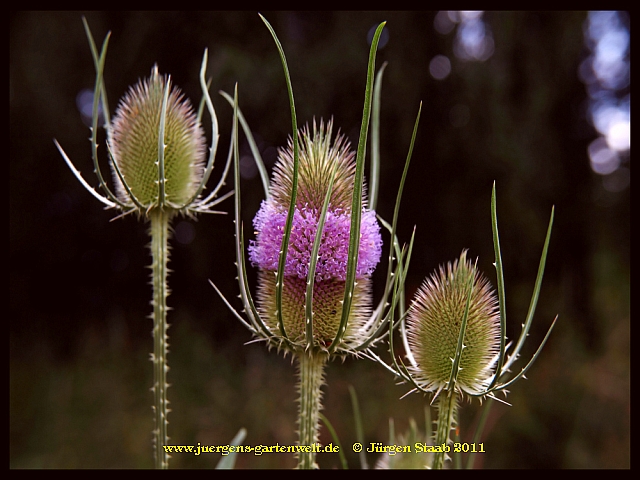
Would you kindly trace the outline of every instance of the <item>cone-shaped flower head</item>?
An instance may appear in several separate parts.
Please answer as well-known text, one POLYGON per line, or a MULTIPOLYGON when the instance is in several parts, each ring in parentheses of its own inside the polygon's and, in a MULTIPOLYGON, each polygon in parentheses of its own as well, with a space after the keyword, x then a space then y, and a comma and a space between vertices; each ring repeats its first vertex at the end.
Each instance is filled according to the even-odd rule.
MULTIPOLYGON (((110 151, 117 166, 132 194, 144 208, 162 207, 183 208, 195 194, 203 176, 206 150, 204 134, 190 103, 179 90, 171 86, 169 78, 158 74, 158 70, 154 66, 150 78, 141 81, 129 90, 119 103, 108 136, 110 151), (159 136, 164 131, 163 165, 159 161, 159 136), (166 96, 166 113, 162 114, 166 96)), ((124 203, 133 206, 134 202, 116 172, 114 172, 118 198, 124 203)))
MULTIPOLYGON (((313 319, 314 341, 328 346, 336 335, 341 319, 347 269, 355 168, 354 155, 346 138, 339 135, 331 142, 332 122, 316 128, 315 121, 312 134, 307 127, 299 133, 300 149, 296 206, 284 272, 283 299, 283 318, 287 335, 292 342, 303 344, 305 337, 305 321, 306 287, 312 250, 323 205, 332 174, 336 171, 331 197, 325 220, 316 268, 313 298, 313 319)), ((258 295, 260 312, 269 328, 276 331, 276 275, 286 220, 291 198, 294 162, 293 147, 290 138, 288 148, 280 150, 270 187, 270 196, 262 205, 253 221, 257 237, 249 246, 250 261, 260 269, 258 295)), ((359 328, 367 319, 371 309, 370 276, 380 259, 382 243, 379 226, 374 212, 365 209, 363 196, 359 251, 356 273, 356 282, 348 325, 343 340, 347 343, 357 339, 359 328)))
POLYGON ((416 295, 408 316, 407 325, 407 338, 411 352, 416 362, 410 369, 415 381, 426 390, 438 391, 448 386, 470 287, 470 281, 473 277, 473 287, 456 385, 458 391, 470 393, 480 392, 487 386, 491 376, 491 367, 499 351, 500 341, 500 329, 499 310, 497 298, 488 281, 466 257, 466 249, 453 264, 448 263, 446 270, 442 265, 439 272, 434 272, 430 278, 426 279, 416 295))

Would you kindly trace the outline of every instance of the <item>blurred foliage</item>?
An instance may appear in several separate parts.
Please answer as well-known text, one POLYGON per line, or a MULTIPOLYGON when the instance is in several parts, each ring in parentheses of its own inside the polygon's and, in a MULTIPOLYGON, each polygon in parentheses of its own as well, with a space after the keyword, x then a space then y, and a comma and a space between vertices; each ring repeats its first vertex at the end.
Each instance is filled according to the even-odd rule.
MULTIPOLYGON (((483 16, 493 35, 496 52, 485 62, 461 61, 453 55, 453 34, 438 34, 433 27, 435 12, 262 12, 278 33, 288 57, 300 124, 329 116, 356 143, 361 119, 368 48, 366 34, 385 19, 390 40, 378 53, 377 66, 389 61, 382 89, 380 215, 389 219, 419 102, 423 101, 423 114, 401 212, 399 235, 404 241, 417 226, 407 297, 436 266, 453 259, 466 247, 489 278, 494 278, 489 205, 492 181, 497 181, 498 214, 504 261, 510 339, 517 335, 527 310, 551 206, 556 205, 556 217, 542 293, 529 345, 537 345, 557 312, 561 318, 538 363, 508 397, 513 406, 494 405, 485 433, 486 452, 475 461, 478 468, 628 468, 630 464, 630 241, 630 191, 607 192, 589 166, 586 147, 597 135, 585 118, 585 90, 576 73, 584 52, 581 12, 488 12, 483 16), (429 62, 438 53, 452 58, 452 73, 440 82, 429 75, 429 62), (466 112, 465 122, 451 121, 452 112, 466 112)), ((241 108, 256 135, 268 166, 274 163, 277 148, 285 144, 291 124, 281 63, 269 34, 256 12, 13 12, 10 21, 10 466, 14 468, 151 467, 151 338, 148 236, 145 226, 129 218, 116 221, 73 178, 52 143, 56 137, 88 180, 92 180, 88 129, 77 110, 76 97, 82 89, 92 89, 95 75, 81 20, 84 14, 97 40, 112 31, 104 78, 112 112, 119 97, 156 63, 195 103, 200 100, 198 73, 203 51, 208 48, 212 90, 232 91, 237 81, 241 108)), ((290 360, 249 341, 249 334, 228 311, 206 280, 212 279, 230 299, 236 296, 231 217, 221 215, 176 222, 171 261, 170 332, 170 435, 174 444, 226 444, 242 426, 249 430, 245 444, 295 443, 294 374, 290 360), (176 233, 193 228, 194 238, 186 245, 176 233)), ((395 385, 391 376, 370 362, 351 359, 329 365, 324 412, 339 433, 351 468, 360 466, 349 446, 356 440, 348 388, 353 384, 360 398, 367 442, 387 441, 389 416, 401 433, 414 417, 420 425, 425 399, 417 394, 400 400, 408 387, 395 385)), ((294 457, 285 454, 239 455, 237 468, 294 467, 294 457)), ((256 176, 243 181, 243 214, 247 233, 263 191, 256 176)), ((217 166, 222 165, 229 143, 231 109, 221 97, 214 97, 221 133, 217 166)), ((175 454, 170 467, 213 468, 219 459, 212 455, 192 456, 175 454)), ((462 406, 461 434, 470 438, 479 410, 477 403, 462 406)), ((337 456, 319 456, 321 468, 339 467, 337 456)))

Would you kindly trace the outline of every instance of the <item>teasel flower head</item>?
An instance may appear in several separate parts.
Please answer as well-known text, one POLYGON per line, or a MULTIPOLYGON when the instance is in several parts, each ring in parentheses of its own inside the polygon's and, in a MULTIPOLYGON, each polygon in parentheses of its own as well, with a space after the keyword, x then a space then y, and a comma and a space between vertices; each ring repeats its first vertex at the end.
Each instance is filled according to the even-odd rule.
POLYGON ((56 140, 56 145, 68 166, 83 186, 108 208, 120 210, 122 215, 133 213, 147 218, 154 209, 161 209, 170 215, 177 213, 192 215, 196 213, 219 213, 211 209, 234 193, 230 192, 216 199, 230 168, 232 158, 230 154, 219 183, 205 198, 202 194, 212 171, 219 136, 217 120, 205 78, 208 55, 205 49, 200 72, 200 81, 205 105, 211 118, 211 143, 207 157, 206 137, 201 125, 201 110, 197 115, 190 102, 171 82, 170 76, 161 75, 156 65, 152 68, 150 77, 140 81, 122 97, 113 119, 110 119, 104 83, 104 66, 110 34, 106 36, 99 53, 85 20, 85 27, 93 55, 96 72, 92 114, 91 139, 93 165, 102 193, 90 186, 73 164, 56 140), (98 159, 98 125, 101 115, 105 118, 104 128, 107 134, 107 147, 115 188, 114 193, 103 176, 98 159))
MULTIPOLYGON (((518 360, 532 323, 539 296, 546 261, 554 214, 552 210, 530 306, 519 337, 514 343, 506 344, 505 292, 502 261, 497 222, 495 183, 491 198, 491 217, 497 277, 497 297, 487 280, 467 258, 467 253, 464 249, 460 258, 427 278, 415 296, 400 332, 405 349, 408 365, 396 358, 393 345, 393 328, 389 329, 389 343, 393 365, 386 365, 394 374, 414 387, 409 393, 418 391, 430 395, 432 404, 437 398, 438 418, 434 437, 435 445, 447 446, 451 441, 451 431, 457 424, 458 399, 465 395, 481 399, 489 398, 508 404, 495 395, 500 391, 506 396, 510 387, 524 376, 540 354, 558 318, 556 317, 538 348, 527 364, 516 374, 510 373, 514 363, 518 360)), ((435 452, 431 465, 433 469, 443 468, 448 457, 444 448, 435 452)))
POLYGON ((393 317, 403 291, 413 240, 403 246, 395 235, 402 194, 417 132, 420 108, 417 117, 396 200, 393 218, 389 224, 375 215, 379 179, 380 151, 377 141, 379 130, 379 109, 374 107, 378 103, 384 66, 375 74, 376 49, 385 23, 378 25, 370 47, 362 122, 356 153, 351 152, 347 141, 341 134, 332 139, 333 121, 316 123, 299 131, 292 87, 285 55, 275 32, 267 20, 261 16, 275 41, 282 61, 290 104, 293 134, 287 148, 281 149, 270 181, 251 132, 238 106, 237 87, 233 98, 223 93, 234 109, 234 169, 236 264, 242 311, 238 312, 212 282, 213 287, 239 320, 250 330, 257 340, 298 357, 302 353, 329 358, 353 354, 378 359, 371 349, 387 336, 388 325, 399 321, 393 317), (241 124, 261 176, 266 197, 254 219, 255 240, 246 246, 241 214, 240 175, 237 122, 241 124), (371 276, 381 257, 382 243, 378 221, 390 234, 391 239, 385 283, 381 297, 374 306, 371 301, 371 276), (367 198, 364 176, 365 153, 370 119, 372 124, 371 169, 371 199, 367 198), (248 270, 251 265, 259 269, 256 301, 251 293, 248 270))
MULTIPOLYGON (((371 101, 367 98, 357 153, 352 152, 346 138, 340 134, 333 137, 333 122, 319 122, 299 130, 293 114, 295 136, 281 149, 270 182, 251 132, 238 108, 236 90, 236 98, 223 94, 234 107, 234 123, 241 122, 261 176, 266 198, 253 220, 255 237, 245 250, 244 230, 241 219, 240 173, 237 140, 234 152, 235 221, 237 277, 243 309, 238 313, 212 281, 213 287, 237 318, 261 341, 285 353, 319 355, 328 358, 360 355, 380 362, 372 349, 387 337, 388 324, 398 325, 399 319, 394 317, 404 285, 414 239, 402 246, 395 235, 401 199, 416 136, 420 113, 419 109, 395 204, 393 219, 388 223, 377 217, 374 208, 379 178, 379 155, 372 155, 371 163, 373 200, 368 198, 364 178, 365 144, 371 101), (371 291, 372 275, 381 257, 383 244, 378 221, 390 234, 391 242, 382 297, 373 305, 371 291), (258 286, 255 302, 249 286, 248 265, 258 268, 258 286)), ((370 56, 367 92, 371 92, 375 41, 370 56)), ((376 31, 376 40, 382 30, 382 23, 376 31)), ((380 81, 384 66, 377 76, 380 81)))
POLYGON ((176 88, 171 85, 169 76, 160 76, 156 65, 152 70, 150 77, 140 81, 121 99, 108 133, 109 148, 114 161, 112 166, 117 195, 121 202, 129 206, 134 207, 133 197, 143 208, 165 207, 182 208, 195 195, 204 175, 206 150, 204 132, 188 99, 176 88), (159 157, 162 149, 164 176, 159 178, 159 157), (164 141, 159 140, 159 133, 164 133, 164 141), (161 130, 161 120, 165 125, 161 130))
MULTIPOLYGON (((314 274, 312 323, 314 340, 321 347, 328 347, 337 335, 341 320, 349 253, 352 199, 354 188, 355 160, 348 141, 340 133, 332 140, 332 121, 325 124, 321 120, 319 128, 314 121, 312 132, 308 127, 299 132, 300 148, 298 186, 288 251, 284 268, 284 281, 282 298, 284 329, 292 344, 305 347, 305 309, 309 271, 313 248, 329 186, 333 179, 333 185, 325 214, 314 274)), ((269 198, 263 202, 253 222, 257 237, 249 245, 249 257, 253 265, 259 268, 258 302, 260 312, 267 326, 273 330, 277 330, 276 275, 291 196, 294 163, 292 140, 286 149, 281 149, 271 182, 269 198)), ((371 275, 380 259, 382 248, 382 239, 375 213, 365 207, 367 196, 363 194, 361 208, 360 241, 351 309, 343 339, 346 344, 358 343, 365 334, 363 327, 371 314, 371 275)))
POLYGON ((554 209, 552 209, 535 285, 526 319, 522 324, 522 330, 517 340, 507 345, 504 277, 497 222, 495 183, 491 199, 491 217, 497 278, 497 295, 493 290, 488 281, 477 269, 477 265, 468 261, 466 249, 457 260, 440 269, 427 278, 416 294, 406 316, 404 327, 399 330, 406 353, 407 365, 396 357, 393 346, 393 329, 390 330, 390 351, 393 363, 385 367, 414 387, 411 392, 417 391, 433 394, 433 400, 444 390, 448 397, 465 394, 482 399, 486 397, 501 401, 494 395, 498 392, 508 394, 508 388, 524 376, 538 357, 558 318, 554 320, 538 348, 527 364, 517 373, 511 374, 512 366, 519 358, 533 321, 542 282, 553 222, 554 209))
POLYGON ((451 379, 452 360, 456 357, 461 326, 469 297, 468 314, 462 352, 460 358, 456 386, 460 392, 478 393, 488 386, 500 346, 500 324, 498 299, 488 280, 477 269, 476 265, 466 258, 468 251, 464 250, 458 259, 439 270, 426 279, 416 294, 407 319, 407 338, 415 363, 409 367, 415 381, 426 390, 439 391, 447 387, 451 379))

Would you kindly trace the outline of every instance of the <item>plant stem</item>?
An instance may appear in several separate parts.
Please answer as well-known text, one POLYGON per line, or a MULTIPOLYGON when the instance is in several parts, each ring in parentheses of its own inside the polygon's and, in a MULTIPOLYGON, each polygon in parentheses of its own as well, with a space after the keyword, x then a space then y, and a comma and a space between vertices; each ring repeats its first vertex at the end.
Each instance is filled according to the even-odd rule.
POLYGON ((436 446, 441 446, 443 451, 435 453, 432 465, 432 469, 442 469, 446 456, 445 448, 450 442, 450 433, 455 421, 455 415, 457 404, 457 399, 458 395, 454 390, 450 391, 444 390, 439 397, 438 412, 438 419, 436 435, 436 446))
MULTIPOLYGON (((477 428, 472 441, 475 444, 479 443, 482 437, 482 434, 492 406, 494 402, 493 398, 488 398, 483 409, 477 428)), ((474 463, 476 455, 470 453, 467 458, 467 463, 465 468, 469 470, 474 468, 474 463)))
POLYGON ((313 351, 309 351, 297 355, 299 370, 299 445, 312 447, 305 451, 298 452, 298 469, 313 469, 318 467, 315 461, 316 454, 314 450, 319 438, 319 427, 321 404, 321 388, 324 383, 324 367, 328 359, 327 355, 313 351))
POLYGON ((168 469, 169 456, 165 451, 164 447, 168 442, 167 428, 168 424, 167 415, 169 411, 167 397, 168 384, 166 379, 168 368, 167 364, 168 342, 166 317, 167 313, 166 301, 169 291, 167 282, 168 272, 167 266, 169 253, 168 247, 169 221, 172 213, 160 208, 155 208, 150 212, 153 298, 153 331, 154 349, 152 357, 154 375, 153 382, 155 427, 154 432, 155 464, 157 469, 168 469))

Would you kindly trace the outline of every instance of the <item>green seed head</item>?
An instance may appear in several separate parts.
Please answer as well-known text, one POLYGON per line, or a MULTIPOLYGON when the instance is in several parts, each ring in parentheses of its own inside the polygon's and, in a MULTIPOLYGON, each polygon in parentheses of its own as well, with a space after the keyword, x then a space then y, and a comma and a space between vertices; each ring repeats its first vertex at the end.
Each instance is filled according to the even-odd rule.
POLYGON ((407 336, 411 352, 416 362, 411 368, 416 382, 424 388, 433 391, 438 391, 448 386, 467 300, 472 277, 473 283, 469 311, 456 385, 459 392, 477 393, 487 385, 491 375, 491 367, 499 351, 500 339, 500 326, 498 300, 487 279, 477 271, 476 266, 466 259, 466 249, 453 264, 448 263, 447 268, 442 267, 423 283, 416 295, 407 319, 407 336))
MULTIPOLYGON (((111 154, 131 193, 146 210, 156 207, 183 208, 196 192, 204 172, 205 137, 190 103, 178 89, 172 87, 168 78, 158 74, 155 66, 150 78, 141 81, 129 90, 121 100, 110 128, 108 137, 111 154), (164 171, 160 171, 159 156, 159 137, 161 130, 162 110, 167 88, 171 88, 167 100, 164 124, 164 171), (163 182, 164 196, 160 193, 163 182)), ((124 203, 133 206, 134 202, 116 172, 114 172, 118 198, 124 203)))

